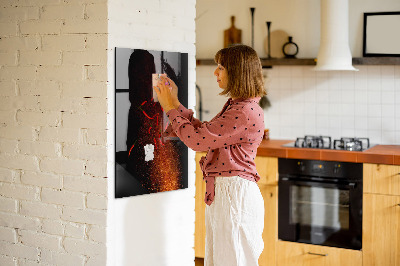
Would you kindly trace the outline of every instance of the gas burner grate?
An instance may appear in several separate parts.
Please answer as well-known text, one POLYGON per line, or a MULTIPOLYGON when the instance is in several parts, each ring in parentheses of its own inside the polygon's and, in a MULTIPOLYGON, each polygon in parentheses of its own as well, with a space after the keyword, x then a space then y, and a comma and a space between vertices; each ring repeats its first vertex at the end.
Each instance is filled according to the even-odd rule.
POLYGON ((368 138, 350 138, 342 137, 342 138, 338 140, 334 140, 334 143, 333 148, 339 150, 358 151, 362 151, 366 149, 370 148, 370 143, 368 138))
POLYGON ((297 138, 294 145, 295 147, 310 148, 315 148, 330 149, 331 147, 331 137, 327 136, 316 136, 306 135, 305 137, 301 138, 297 138))

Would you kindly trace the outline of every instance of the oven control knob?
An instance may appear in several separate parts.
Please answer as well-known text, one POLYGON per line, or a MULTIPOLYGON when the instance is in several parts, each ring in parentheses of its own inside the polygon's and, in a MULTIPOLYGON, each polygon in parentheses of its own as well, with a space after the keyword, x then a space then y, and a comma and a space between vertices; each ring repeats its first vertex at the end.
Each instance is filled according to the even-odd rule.
POLYGON ((298 161, 298 163, 297 163, 299 167, 299 170, 303 172, 305 169, 305 165, 302 163, 304 162, 298 161))
POLYGON ((338 174, 339 173, 341 169, 341 165, 339 164, 335 164, 333 171, 334 174, 338 174))

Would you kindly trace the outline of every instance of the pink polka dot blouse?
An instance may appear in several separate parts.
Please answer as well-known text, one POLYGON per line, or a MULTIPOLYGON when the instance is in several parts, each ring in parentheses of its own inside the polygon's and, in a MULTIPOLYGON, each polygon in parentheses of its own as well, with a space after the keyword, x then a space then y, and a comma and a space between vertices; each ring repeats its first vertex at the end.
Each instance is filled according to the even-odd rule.
POLYGON ((162 136, 178 136, 185 145, 195 151, 207 151, 207 155, 202 157, 200 161, 200 165, 206 185, 205 203, 209 205, 213 202, 215 194, 214 187, 215 176, 239 176, 251 181, 256 182, 260 179, 254 160, 256 156, 257 149, 262 141, 264 132, 264 117, 262 108, 258 104, 260 97, 244 99, 235 99, 229 98, 222 110, 209 122, 203 122, 193 117, 193 111, 181 105, 176 109, 171 109, 166 113, 171 123, 164 132, 162 136))

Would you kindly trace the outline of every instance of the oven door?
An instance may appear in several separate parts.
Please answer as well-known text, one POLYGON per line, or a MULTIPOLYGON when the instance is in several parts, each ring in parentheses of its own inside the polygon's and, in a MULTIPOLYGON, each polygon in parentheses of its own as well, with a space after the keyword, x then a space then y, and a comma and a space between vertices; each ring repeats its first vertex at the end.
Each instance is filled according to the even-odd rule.
POLYGON ((360 250, 362 246, 362 181, 356 182, 345 182, 332 179, 328 181, 312 177, 284 177, 280 176, 279 185, 278 218, 278 238, 282 240, 336 247, 360 250))

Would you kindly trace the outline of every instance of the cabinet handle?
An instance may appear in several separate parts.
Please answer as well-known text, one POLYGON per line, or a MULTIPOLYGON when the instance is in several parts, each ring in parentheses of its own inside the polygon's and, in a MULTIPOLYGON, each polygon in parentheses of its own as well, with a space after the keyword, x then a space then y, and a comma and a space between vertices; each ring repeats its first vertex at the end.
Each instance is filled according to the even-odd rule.
POLYGON ((400 206, 400 204, 397 204, 397 206, 400 206))
POLYGON ((328 256, 328 254, 322 254, 318 253, 308 252, 308 254, 313 255, 324 256, 328 256))

